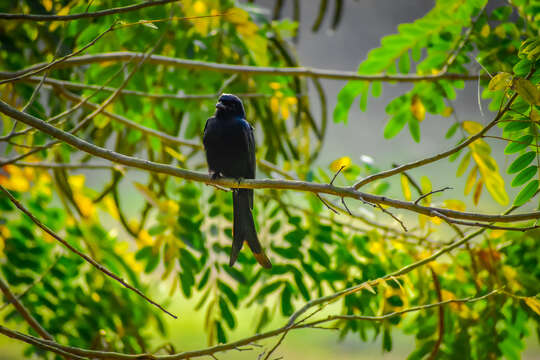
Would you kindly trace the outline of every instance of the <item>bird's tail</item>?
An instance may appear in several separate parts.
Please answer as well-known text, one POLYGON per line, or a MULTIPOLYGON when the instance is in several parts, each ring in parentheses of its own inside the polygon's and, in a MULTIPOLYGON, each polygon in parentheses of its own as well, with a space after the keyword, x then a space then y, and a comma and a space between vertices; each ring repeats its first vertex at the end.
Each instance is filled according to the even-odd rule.
POLYGON ((247 189, 239 189, 234 191, 233 192, 233 241, 229 265, 233 266, 243 245, 244 241, 246 241, 258 263, 265 268, 271 268, 272 266, 270 261, 266 255, 258 239, 251 209, 250 202, 251 190, 247 189))

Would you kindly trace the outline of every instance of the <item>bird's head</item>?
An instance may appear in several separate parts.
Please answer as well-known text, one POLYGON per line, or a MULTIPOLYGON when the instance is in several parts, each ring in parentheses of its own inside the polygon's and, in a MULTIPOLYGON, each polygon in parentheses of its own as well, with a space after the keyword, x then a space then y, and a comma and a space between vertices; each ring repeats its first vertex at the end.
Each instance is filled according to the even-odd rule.
POLYGON ((242 101, 236 96, 231 94, 222 94, 219 98, 216 104, 217 114, 218 115, 236 116, 245 117, 245 112, 242 101))

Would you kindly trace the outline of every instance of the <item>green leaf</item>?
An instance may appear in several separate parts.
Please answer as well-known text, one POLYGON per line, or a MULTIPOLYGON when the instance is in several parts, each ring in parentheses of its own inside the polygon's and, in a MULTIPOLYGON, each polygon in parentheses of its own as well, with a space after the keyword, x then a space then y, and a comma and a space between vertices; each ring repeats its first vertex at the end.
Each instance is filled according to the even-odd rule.
POLYGON ((221 313, 221 314, 225 320, 228 326, 231 330, 234 329, 235 325, 235 320, 233 315, 230 310, 228 305, 223 297, 220 297, 218 302, 221 313))
POLYGON ((526 148, 532 143, 533 139, 534 139, 532 135, 525 135, 515 140, 514 140, 507 145, 504 151, 505 154, 510 154, 518 152, 526 148))
POLYGON ((224 329, 219 321, 215 321, 215 326, 217 337, 218 343, 226 343, 227 341, 227 340, 224 329))
POLYGON ((471 156, 471 152, 469 150, 462 159, 458 167, 457 174, 456 172, 456 177, 460 177, 464 174, 468 167, 470 163, 471 156))
POLYGON ((292 291, 290 285, 287 284, 284 288, 281 295, 281 309, 282 313, 284 316, 288 316, 292 315, 293 311, 292 302, 291 300, 292 296, 292 291))
POLYGON ((404 74, 408 74, 410 70, 410 60, 408 51, 407 50, 399 59, 398 68, 401 73, 404 74))
POLYGON ((397 135, 403 128, 407 122, 408 118, 407 113, 403 111, 401 112, 400 112, 390 119, 386 126, 384 130, 384 138, 389 139, 390 139, 397 135))
POLYGON ((511 186, 516 187, 520 186, 524 184, 532 178, 537 173, 538 167, 534 165, 533 165, 521 171, 514 179, 511 184, 511 186))
POLYGON ((236 308, 238 305, 238 298, 236 294, 229 285, 226 284, 220 280, 218 280, 218 284, 217 282, 218 287, 222 293, 226 295, 231 303, 236 308))
POLYGON ((522 59, 513 67, 513 71, 515 76, 519 76, 521 77, 526 76, 529 72, 531 67, 531 63, 530 61, 526 59, 522 59))
POLYGON ((416 118, 412 117, 410 117, 408 122, 409 128, 410 133, 414 141, 418 143, 420 142, 420 127, 419 122, 416 118))
POLYGON ((366 82, 351 81, 347 83, 343 89, 339 92, 337 98, 337 103, 333 115, 333 119, 335 123, 347 123, 348 115, 351 106, 356 98, 363 90, 366 86, 366 82))
POLYGON ((512 75, 503 71, 495 76, 491 79, 488 85, 488 90, 493 91, 503 90, 510 86, 511 85, 512 75))
POLYGON ((538 189, 539 185, 539 181, 537 180, 533 180, 523 188, 519 193, 514 201, 514 206, 519 206, 524 204, 533 197, 536 192, 538 189))
POLYGON ((522 130, 530 126, 530 121, 526 120, 515 120, 513 121, 509 121, 507 125, 503 128, 505 132, 510 132, 522 130))
POLYGON ((529 165, 533 160, 536 156, 536 152, 532 151, 525 153, 516 158, 508 168, 507 173, 511 174, 520 171, 529 165))
POLYGON ((516 90, 521 97, 528 103, 532 105, 540 105, 540 92, 535 85, 530 82, 529 80, 525 79, 517 79, 515 82, 515 86, 516 90))
POLYGON ((446 139, 450 139, 455 134, 457 130, 460 126, 460 124, 458 123, 454 123, 448 130, 445 136, 446 139))

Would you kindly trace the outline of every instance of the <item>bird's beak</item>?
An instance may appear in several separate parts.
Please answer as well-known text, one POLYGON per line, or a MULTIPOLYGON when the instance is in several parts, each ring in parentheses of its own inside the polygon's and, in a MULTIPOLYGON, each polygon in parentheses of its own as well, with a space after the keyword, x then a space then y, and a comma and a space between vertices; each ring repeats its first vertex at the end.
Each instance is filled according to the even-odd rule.
POLYGON ((216 108, 221 110, 225 110, 226 108, 226 107, 222 102, 218 102, 217 104, 216 102, 216 108))

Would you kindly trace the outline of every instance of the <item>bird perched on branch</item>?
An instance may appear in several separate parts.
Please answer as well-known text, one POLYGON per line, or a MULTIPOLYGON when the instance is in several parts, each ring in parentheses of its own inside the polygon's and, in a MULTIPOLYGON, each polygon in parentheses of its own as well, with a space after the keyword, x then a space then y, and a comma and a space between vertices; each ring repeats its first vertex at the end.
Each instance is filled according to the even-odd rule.
MULTIPOLYGON (((212 178, 225 177, 254 179, 256 170, 255 151, 255 143, 252 126, 245 120, 245 112, 242 102, 237 96, 230 94, 224 94, 219 97, 214 116, 208 119, 205 126, 203 140, 209 171, 212 178)), ((247 243, 259 264, 266 268, 271 268, 271 264, 260 244, 256 231, 252 213, 253 205, 253 189, 233 189, 233 241, 229 264, 233 266, 244 243, 247 243)))

